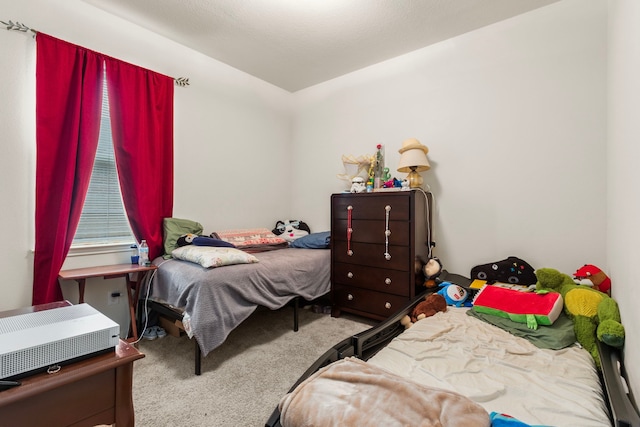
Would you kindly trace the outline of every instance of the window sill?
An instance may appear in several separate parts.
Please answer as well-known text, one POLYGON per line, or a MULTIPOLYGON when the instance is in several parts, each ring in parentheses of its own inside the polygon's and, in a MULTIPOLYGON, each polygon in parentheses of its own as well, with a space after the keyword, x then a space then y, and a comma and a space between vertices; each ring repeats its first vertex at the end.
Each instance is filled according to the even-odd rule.
POLYGON ((92 244, 72 246, 69 251, 67 257, 83 256, 94 255, 100 255, 112 253, 118 253, 127 252, 131 251, 131 246, 135 243, 133 242, 128 243, 95 244, 92 244))

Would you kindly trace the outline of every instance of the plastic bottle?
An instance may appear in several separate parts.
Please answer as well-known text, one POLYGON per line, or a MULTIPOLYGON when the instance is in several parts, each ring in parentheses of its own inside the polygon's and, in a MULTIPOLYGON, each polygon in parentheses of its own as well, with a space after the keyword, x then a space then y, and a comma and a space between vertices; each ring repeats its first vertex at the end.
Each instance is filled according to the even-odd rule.
POLYGON ((150 265, 149 254, 149 249, 146 240, 142 240, 140 244, 138 249, 139 259, 139 265, 142 266, 146 266, 150 265))
POLYGON ((139 264, 139 254, 138 245, 136 244, 132 244, 131 247, 131 263, 134 264, 139 264))

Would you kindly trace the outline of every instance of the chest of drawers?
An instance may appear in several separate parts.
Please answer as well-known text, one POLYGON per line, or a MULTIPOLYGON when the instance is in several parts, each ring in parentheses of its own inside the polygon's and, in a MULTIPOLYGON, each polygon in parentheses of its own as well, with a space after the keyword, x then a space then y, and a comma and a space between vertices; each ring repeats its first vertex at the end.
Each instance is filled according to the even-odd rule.
POLYGON ((426 261, 431 240, 431 225, 430 193, 411 191, 332 194, 331 199, 331 250, 332 316, 339 316, 342 310, 381 320, 387 318, 405 305, 416 293, 416 258, 426 261))

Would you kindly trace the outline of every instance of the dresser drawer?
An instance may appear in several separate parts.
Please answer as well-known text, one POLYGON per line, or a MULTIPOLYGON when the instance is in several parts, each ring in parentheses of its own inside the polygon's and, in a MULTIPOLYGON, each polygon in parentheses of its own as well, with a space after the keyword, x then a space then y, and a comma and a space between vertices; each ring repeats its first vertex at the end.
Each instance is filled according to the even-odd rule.
POLYGON ((408 297, 410 297, 411 272, 395 270, 384 269, 353 264, 339 263, 334 263, 333 279, 333 283, 388 293, 408 297))
POLYGON ((385 257, 385 244, 374 244, 355 242, 351 242, 351 247, 352 255, 349 255, 347 251, 348 246, 346 241, 335 241, 333 244, 333 262, 342 262, 386 269, 392 269, 404 271, 412 271, 414 263, 411 253, 411 249, 406 246, 389 246, 388 250, 391 257, 388 261, 385 257))
POLYGON ((373 291, 360 288, 339 285, 335 285, 332 294, 333 304, 339 308, 347 311, 351 310, 359 312, 365 312, 373 315, 379 318, 387 318, 403 307, 409 300, 408 298, 396 295, 373 291))
POLYGON ((394 194, 370 194, 334 195, 332 201, 332 211, 335 218, 348 219, 349 206, 352 206, 351 215, 352 219, 365 219, 384 220, 386 215, 386 207, 390 206, 389 217, 395 220, 408 221, 410 218, 410 192, 403 194, 399 192, 394 194))
MULTIPOLYGON (((351 241, 370 243, 374 243, 385 244, 385 238, 386 224, 383 218, 381 221, 367 220, 352 220, 351 225, 352 232, 351 237, 351 241)), ((390 245, 408 245, 411 241, 411 224, 407 221, 390 221, 388 226, 389 232, 388 240, 390 245)), ((334 218, 332 222, 332 239, 339 240, 347 240, 348 220, 334 218)))

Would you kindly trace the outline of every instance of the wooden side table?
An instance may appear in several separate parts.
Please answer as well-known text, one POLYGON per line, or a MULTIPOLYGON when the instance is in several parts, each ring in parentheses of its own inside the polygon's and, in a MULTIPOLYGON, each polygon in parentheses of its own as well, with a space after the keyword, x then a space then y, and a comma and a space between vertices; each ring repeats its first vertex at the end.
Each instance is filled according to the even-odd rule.
POLYGON ((157 269, 156 265, 142 266, 135 264, 118 264, 114 265, 110 265, 73 269, 63 270, 59 272, 59 279, 68 280, 74 280, 78 283, 79 297, 79 304, 84 302, 85 283, 87 278, 102 277, 106 279, 125 277, 126 281, 127 298, 129 306, 131 331, 132 336, 126 340, 130 342, 138 341, 138 335, 135 309, 139 293, 140 284, 148 272, 157 269), (135 275, 136 279, 132 279, 130 275, 135 275), (132 295, 133 289, 136 292, 132 295))
POLYGON ((132 394, 133 362, 144 357, 135 347, 121 340, 115 351, 82 360, 62 367, 58 372, 50 374, 45 372, 20 379, 21 385, 0 392, 0 426, 30 426, 34 427, 63 426, 81 427, 115 423, 117 427, 135 426, 132 394))

